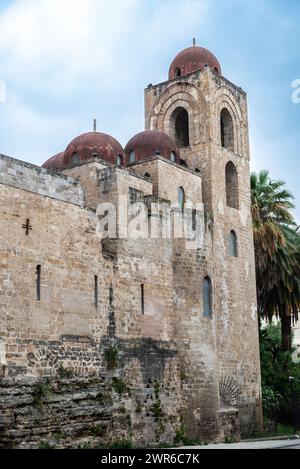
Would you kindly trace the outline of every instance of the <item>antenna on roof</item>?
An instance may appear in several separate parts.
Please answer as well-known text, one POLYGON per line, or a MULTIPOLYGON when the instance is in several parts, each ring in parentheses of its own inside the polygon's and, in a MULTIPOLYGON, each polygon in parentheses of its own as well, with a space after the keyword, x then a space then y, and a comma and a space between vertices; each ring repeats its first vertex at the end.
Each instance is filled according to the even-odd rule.
POLYGON ((195 48, 196 44, 196 40, 197 39, 193 38, 193 45, 195 48))
POLYGON ((96 132, 97 130, 97 121, 98 120, 94 119, 93 124, 93 131, 96 132))

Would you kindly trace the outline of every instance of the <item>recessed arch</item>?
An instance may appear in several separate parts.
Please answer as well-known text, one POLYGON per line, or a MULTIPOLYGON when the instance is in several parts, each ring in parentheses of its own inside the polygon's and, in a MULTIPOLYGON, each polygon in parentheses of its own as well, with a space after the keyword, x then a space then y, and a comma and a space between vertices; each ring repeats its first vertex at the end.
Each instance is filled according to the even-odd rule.
POLYGON ((176 143, 179 147, 188 147, 190 143, 189 128, 189 116, 188 111, 182 107, 178 107, 172 112, 170 126, 172 130, 172 134, 175 135, 175 139, 176 143))
POLYGON ((226 166, 225 171, 225 175, 226 197, 226 202, 227 206, 235 209, 239 209, 239 192, 238 173, 236 167, 232 161, 229 161, 226 166))
POLYGON ((180 77, 182 75, 181 70, 179 67, 177 68, 176 68, 175 72, 175 76, 178 77, 180 77))
POLYGON ((233 230, 231 230, 231 231, 228 238, 228 242, 229 256, 237 258, 238 256, 238 240, 236 232, 233 230))
POLYGON ((222 147, 227 149, 231 151, 234 151, 234 128, 233 119, 230 112, 229 112, 227 108, 223 108, 220 115, 220 127, 221 143, 222 147))
POLYGON ((151 178, 150 172, 149 174, 148 172, 144 174, 144 178, 145 178, 150 181, 152 181, 152 176, 151 178))

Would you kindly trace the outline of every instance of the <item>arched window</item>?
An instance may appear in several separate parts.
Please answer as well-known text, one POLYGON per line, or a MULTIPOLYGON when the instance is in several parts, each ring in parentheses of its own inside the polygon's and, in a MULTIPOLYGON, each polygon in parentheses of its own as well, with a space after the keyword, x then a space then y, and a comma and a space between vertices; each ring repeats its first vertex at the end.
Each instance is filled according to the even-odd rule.
POLYGON ((95 158, 99 157, 98 153, 96 152, 95 151, 92 155, 93 158, 95 158))
POLYGON ((226 108, 224 108, 221 112, 220 119, 221 141, 221 146, 231 151, 234 151, 234 129, 232 116, 226 108))
POLYGON ((176 162, 176 156, 175 152, 171 152, 170 157, 170 161, 172 162, 176 162))
POLYGON ((204 278, 203 283, 203 316, 206 317, 212 317, 213 312, 212 303, 212 284, 211 280, 209 276, 208 276, 204 278))
POLYGON ((116 165, 119 167, 123 166, 122 165, 123 160, 121 155, 118 155, 116 158, 116 165))
POLYGON ((236 168, 233 162, 229 161, 226 166, 225 172, 226 186, 226 202, 227 206, 237 209, 239 209, 239 196, 238 177, 238 173, 236 168))
POLYGON ((136 157, 135 152, 134 150, 131 150, 129 154, 129 161, 130 163, 134 163, 136 161, 136 157))
POLYGON ((181 70, 178 66, 178 68, 176 68, 175 72, 175 76, 178 77, 182 76, 181 75, 181 70))
POLYGON ((155 153, 155 155, 161 155, 161 154, 160 150, 156 150, 155 153))
POLYGON ((183 210, 185 205, 185 192, 183 188, 181 186, 178 190, 178 200, 179 208, 180 206, 181 210, 183 210))
POLYGON ((152 181, 152 178, 150 174, 149 173, 145 173, 144 177, 150 181, 152 181))
POLYGON ((78 153, 73 153, 71 157, 71 164, 76 164, 80 162, 80 157, 78 153))
POLYGON ((189 146, 189 116, 187 110, 182 107, 177 107, 172 114, 171 119, 171 130, 177 145, 183 147, 189 146))
POLYGON ((236 232, 233 230, 232 230, 229 235, 229 255, 232 257, 238 257, 238 242, 236 232))

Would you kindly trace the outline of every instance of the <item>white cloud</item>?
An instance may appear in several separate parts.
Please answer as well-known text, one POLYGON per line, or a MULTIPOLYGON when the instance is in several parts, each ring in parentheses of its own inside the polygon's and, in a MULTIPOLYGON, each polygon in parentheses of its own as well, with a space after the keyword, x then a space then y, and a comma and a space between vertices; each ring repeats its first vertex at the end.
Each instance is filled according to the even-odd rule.
POLYGON ((0 11, 0 78, 5 79, 7 91, 7 102, 0 110, 0 152, 12 154, 39 164, 54 152, 64 149, 71 138, 86 130, 93 117, 99 116, 99 128, 124 142, 136 131, 142 130, 143 100, 143 87, 149 83, 166 79, 169 63, 165 63, 177 49, 188 45, 204 19, 206 0, 190 0, 186 3, 179 0, 108 0, 15 0, 10 6, 0 11))

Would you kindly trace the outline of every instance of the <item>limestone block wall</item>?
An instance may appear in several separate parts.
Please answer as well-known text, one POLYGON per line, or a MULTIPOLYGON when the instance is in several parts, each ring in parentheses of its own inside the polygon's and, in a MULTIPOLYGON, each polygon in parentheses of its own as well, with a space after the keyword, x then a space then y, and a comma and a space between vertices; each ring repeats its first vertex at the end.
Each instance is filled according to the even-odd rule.
POLYGON ((151 175, 151 180, 153 184, 153 193, 159 197, 167 200, 174 204, 178 204, 178 190, 181 186, 184 190, 186 203, 190 203, 194 205, 197 203, 202 204, 202 181, 200 175, 168 161, 160 157, 156 156, 148 161, 140 162, 130 165, 130 169, 134 171, 137 175, 143 176, 147 173, 151 175))
POLYGON ((52 174, 45 169, 35 166, 31 164, 2 155, 0 155, 0 184, 12 187, 16 187, 27 191, 66 202, 82 206, 84 205, 84 194, 79 182, 74 179, 58 174, 52 174))

